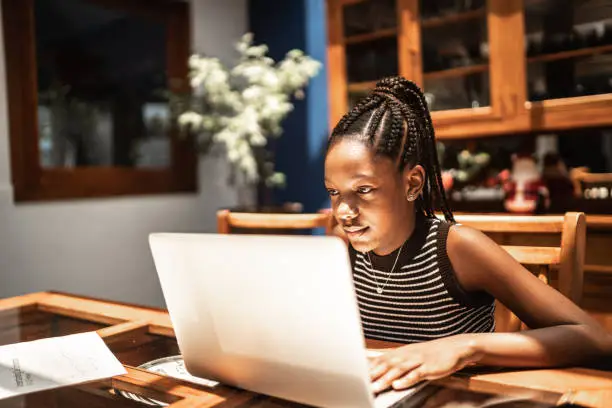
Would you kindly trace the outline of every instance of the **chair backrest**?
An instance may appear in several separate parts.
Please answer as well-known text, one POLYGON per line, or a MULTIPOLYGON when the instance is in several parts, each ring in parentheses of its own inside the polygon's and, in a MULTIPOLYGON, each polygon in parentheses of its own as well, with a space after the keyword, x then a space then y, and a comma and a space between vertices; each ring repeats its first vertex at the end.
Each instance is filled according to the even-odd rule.
MULTIPOLYGON (((551 266, 558 270, 557 281, 557 289, 576 304, 580 305, 583 289, 583 276, 586 236, 586 222, 584 212, 569 212, 564 215, 554 216, 475 215, 458 214, 454 217, 458 223, 477 229, 490 236, 521 264, 537 267, 538 278, 550 285, 551 266), (560 235, 551 246, 535 246, 531 243, 540 236, 560 235), (505 245, 503 241, 510 241, 513 245, 505 245)), ((270 230, 325 228, 326 235, 332 235, 335 224, 331 211, 323 210, 315 214, 234 213, 227 210, 222 210, 217 213, 219 233, 230 233, 232 228, 270 230)), ((498 331, 517 331, 525 327, 519 319, 503 305, 497 301, 496 310, 496 326, 498 331)))
MULTIPOLYGON (((537 267, 538 277, 549 285, 549 280, 551 267, 558 269, 557 288, 560 292, 575 303, 579 305, 581 301, 583 288, 583 275, 586 239, 586 222, 584 213, 578 212, 569 212, 562 216, 525 216, 503 215, 476 215, 458 214, 454 217, 458 223, 480 230, 495 240, 521 264, 537 267), (560 235, 557 246, 534 246, 529 243, 538 240, 538 236, 550 236, 551 234, 560 235), (504 241, 511 241, 512 245, 504 245, 504 241)), ((496 325, 499 331, 516 331, 525 326, 507 308, 498 302, 496 314, 496 325)))
POLYGON ((260 230, 296 230, 324 228, 327 235, 331 230, 331 214, 327 212, 315 213, 250 213, 232 212, 228 210, 221 210, 217 212, 218 233, 230 234, 233 228, 260 230))

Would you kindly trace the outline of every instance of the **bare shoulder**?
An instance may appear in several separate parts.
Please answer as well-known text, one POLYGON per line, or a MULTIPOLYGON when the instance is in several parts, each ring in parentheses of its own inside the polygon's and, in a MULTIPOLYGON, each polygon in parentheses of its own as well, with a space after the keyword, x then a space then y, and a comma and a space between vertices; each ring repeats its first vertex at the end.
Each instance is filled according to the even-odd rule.
POLYGON ((501 249, 495 242, 482 232, 474 228, 458 224, 454 224, 450 226, 447 241, 447 251, 449 251, 449 257, 452 253, 479 252, 490 247, 496 247, 501 249))
POLYGON ((498 285, 506 276, 501 275, 507 270, 523 270, 522 266, 502 248, 495 242, 481 231, 464 225, 455 224, 450 227, 447 239, 447 253, 458 280, 468 290, 489 290, 493 284, 498 285))
POLYGON ((482 232, 466 226, 454 225, 449 230, 447 241, 447 254, 459 283, 466 289, 485 291, 501 302, 512 311, 531 328, 546 327, 559 324, 578 323, 595 324, 587 314, 559 292, 540 280, 512 257, 509 253, 482 232))

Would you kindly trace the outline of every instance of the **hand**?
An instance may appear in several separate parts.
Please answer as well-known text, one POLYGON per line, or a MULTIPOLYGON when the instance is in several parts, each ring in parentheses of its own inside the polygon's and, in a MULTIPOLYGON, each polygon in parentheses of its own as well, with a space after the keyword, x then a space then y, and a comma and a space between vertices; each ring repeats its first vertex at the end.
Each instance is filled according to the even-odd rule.
POLYGON ((478 352, 472 337, 461 335, 431 341, 406 345, 386 352, 377 357, 370 359, 370 373, 373 384, 374 392, 379 392, 391 387, 397 390, 410 387, 424 380, 432 380, 447 376, 480 359, 482 353, 478 352))

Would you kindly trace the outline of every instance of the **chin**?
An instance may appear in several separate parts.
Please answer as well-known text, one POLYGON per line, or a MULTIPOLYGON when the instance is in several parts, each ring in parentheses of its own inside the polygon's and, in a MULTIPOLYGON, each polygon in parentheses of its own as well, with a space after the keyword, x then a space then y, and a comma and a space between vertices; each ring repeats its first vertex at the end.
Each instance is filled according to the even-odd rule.
POLYGON ((371 251, 375 248, 375 247, 374 243, 368 240, 369 241, 361 240, 349 240, 352 246, 356 251, 364 253, 371 251))

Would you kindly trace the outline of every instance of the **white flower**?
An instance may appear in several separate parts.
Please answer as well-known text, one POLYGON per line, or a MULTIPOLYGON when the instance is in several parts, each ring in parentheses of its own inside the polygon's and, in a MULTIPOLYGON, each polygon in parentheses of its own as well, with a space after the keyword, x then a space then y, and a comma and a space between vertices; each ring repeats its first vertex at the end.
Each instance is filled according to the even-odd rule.
POLYGON ((212 130, 215 128, 216 124, 215 118, 209 115, 205 115, 203 116, 202 117, 202 127, 207 130, 212 130))
POLYGON ((178 119, 178 122, 181 128, 189 126, 193 129, 199 128, 202 123, 202 115, 192 111, 188 111, 180 115, 178 119))
POLYGON ((268 71, 263 73, 261 80, 263 86, 266 87, 271 88, 273 89, 278 87, 280 82, 279 78, 277 76, 274 72, 268 71))
POLYGON ((252 145, 257 146, 264 146, 267 144, 267 140, 264 135, 260 132, 256 132, 258 133, 252 133, 250 139, 249 139, 252 145))
POLYGON ((240 166, 245 173, 248 181, 253 182, 257 181, 258 179, 257 165, 255 160, 252 155, 248 155, 241 158, 240 162, 240 166))
POLYGON ((262 88, 259 86, 255 85, 247 87, 242 93, 242 96, 246 103, 257 103, 257 100, 262 97, 263 93, 262 88))
POLYGON ((217 58, 193 54, 189 59, 190 83, 192 90, 192 106, 177 119, 181 127, 189 126, 193 129, 206 131, 211 135, 214 143, 224 144, 228 160, 239 168, 250 182, 255 182, 264 176, 266 184, 281 185, 286 182, 283 173, 273 173, 273 166, 264 166, 258 163, 254 155, 253 148, 267 145, 267 137, 279 136, 282 132, 281 122, 294 107, 289 98, 303 96, 303 89, 311 78, 320 70, 321 64, 298 50, 290 50, 283 60, 276 64, 274 60, 267 56, 268 49, 266 45, 253 46, 253 35, 247 32, 235 46, 240 54, 239 63, 229 71, 217 58), (257 174, 260 167, 265 174, 257 174))
POLYGON ((228 147, 227 152, 227 157, 229 161, 233 163, 237 162, 240 157, 240 155, 238 151, 234 148, 230 149, 228 147))

